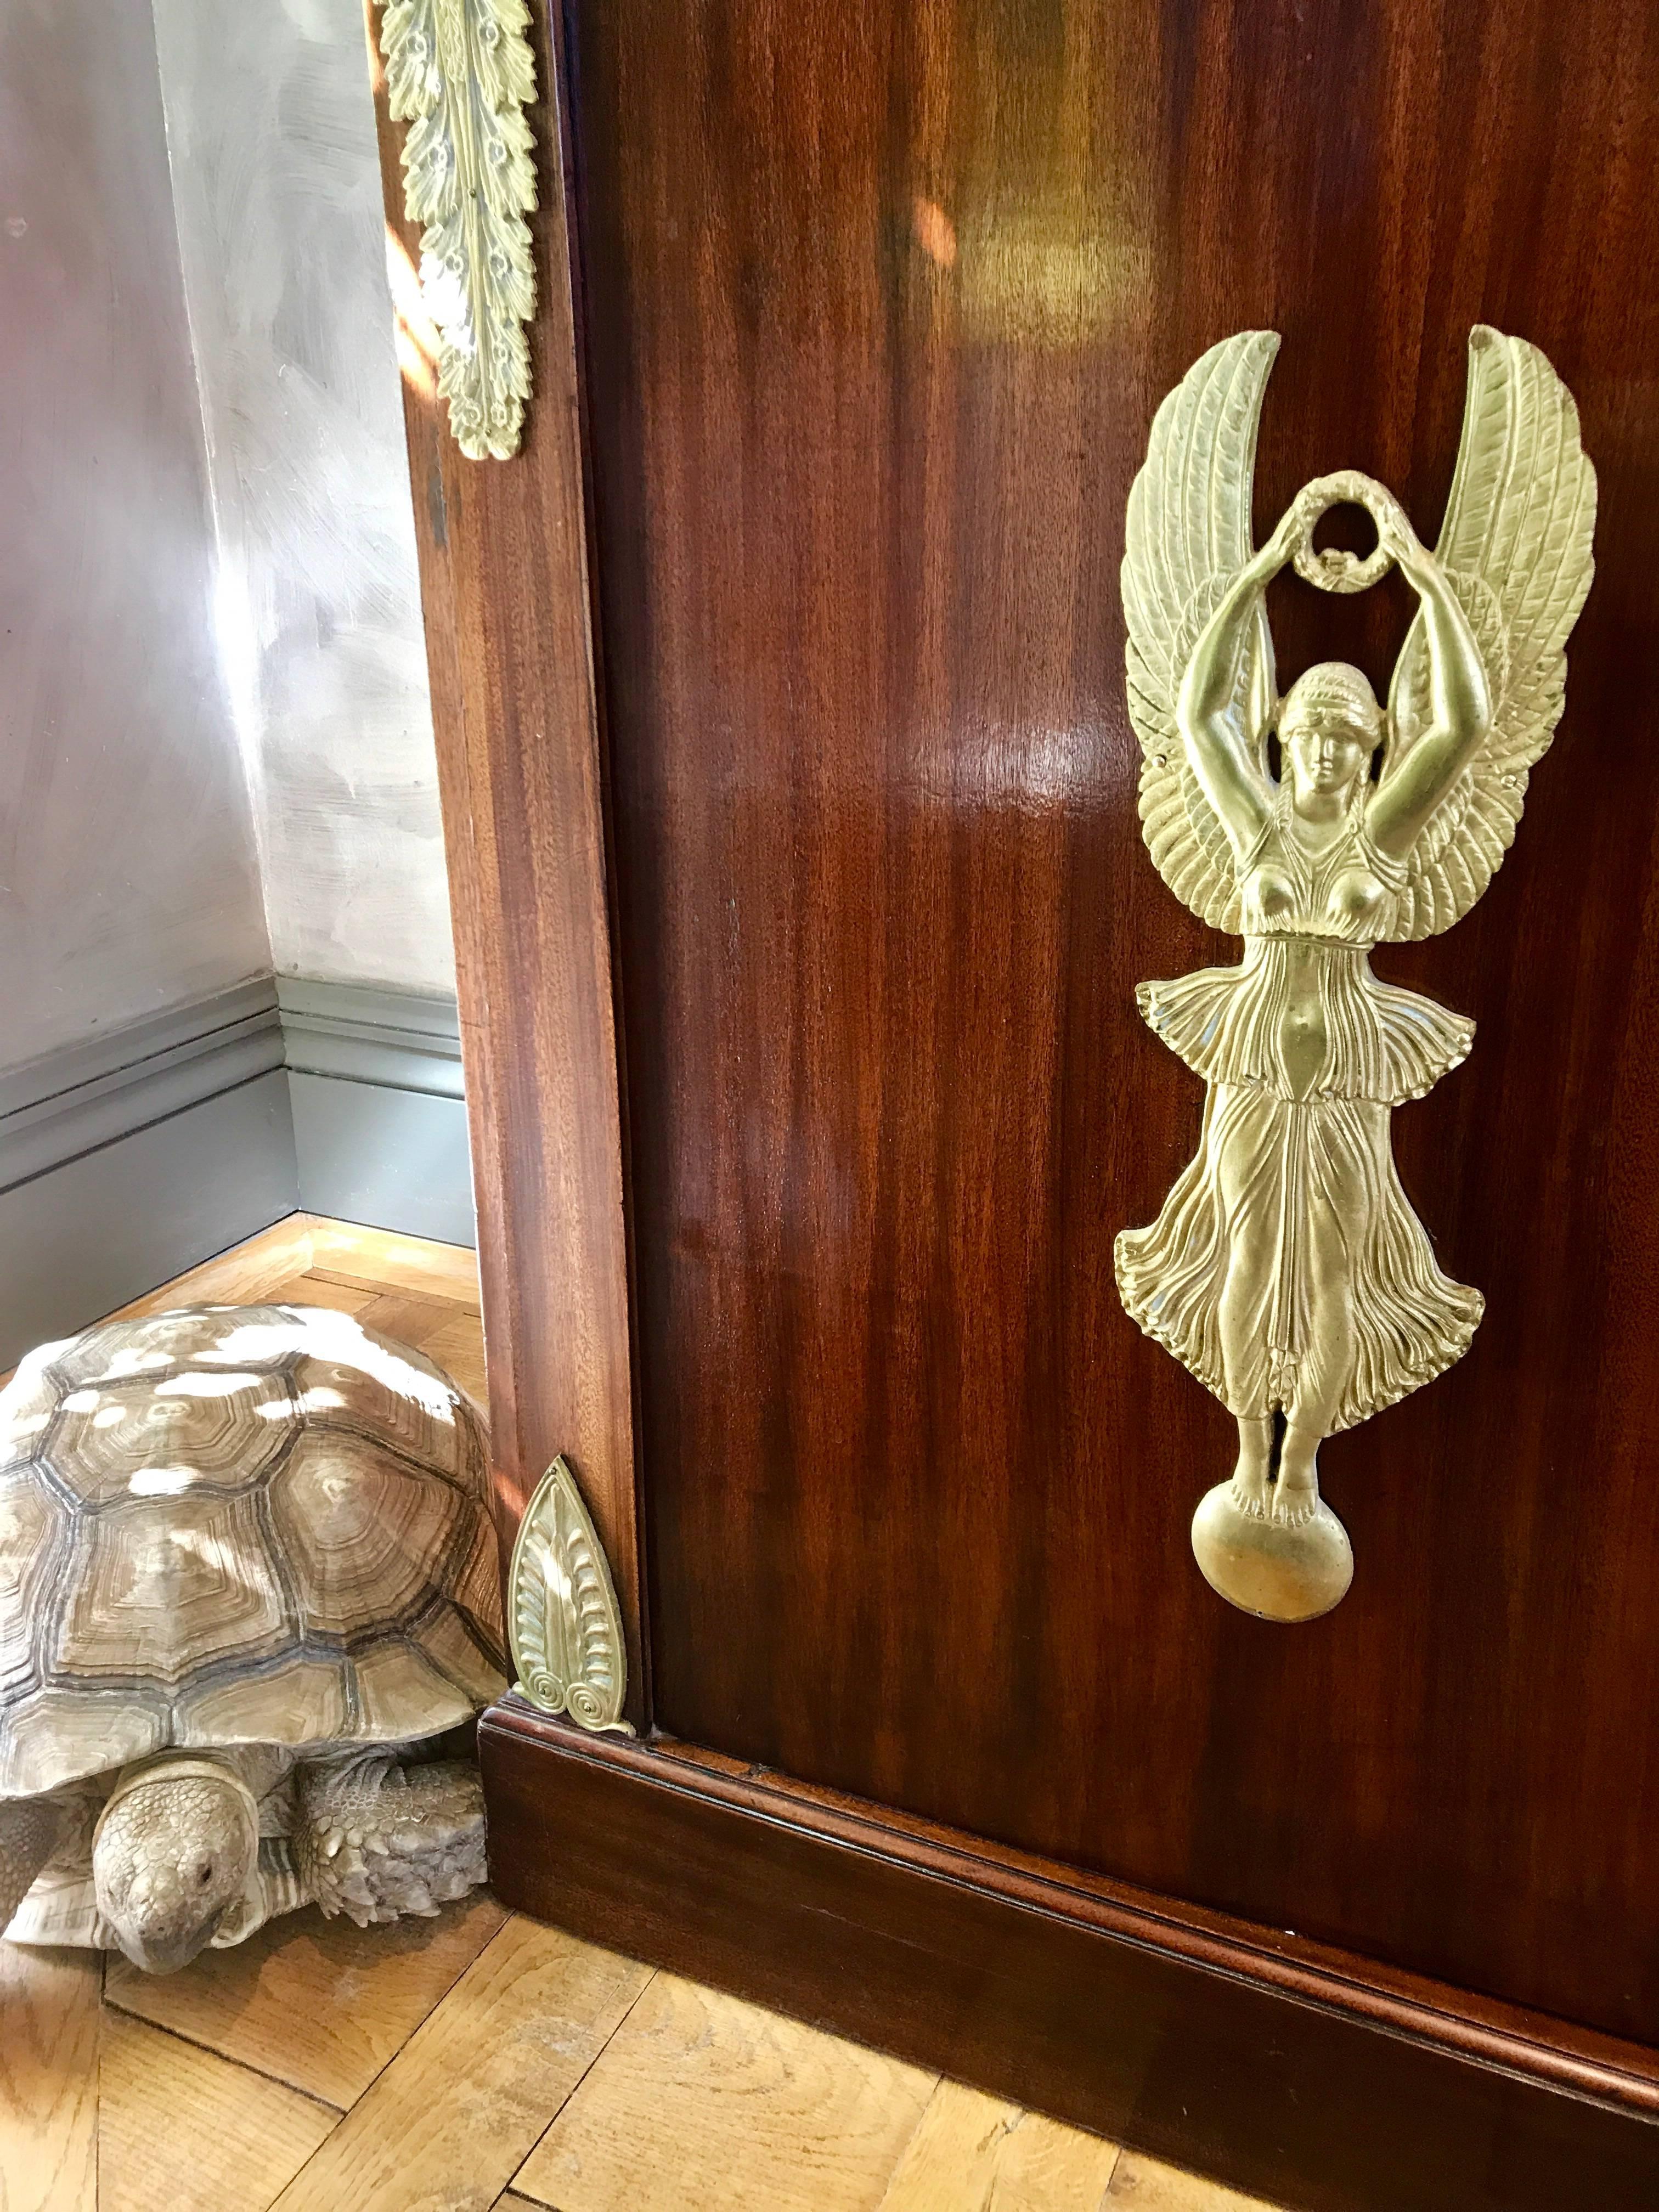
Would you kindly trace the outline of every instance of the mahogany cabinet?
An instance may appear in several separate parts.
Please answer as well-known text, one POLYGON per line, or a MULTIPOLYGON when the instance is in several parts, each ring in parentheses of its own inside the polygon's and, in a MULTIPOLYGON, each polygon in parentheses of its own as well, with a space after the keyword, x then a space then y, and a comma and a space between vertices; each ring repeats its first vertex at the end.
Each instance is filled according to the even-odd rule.
MULTIPOLYGON (((410 386, 409 431, 457 925, 503 1537, 554 1453, 568 1455, 611 1558, 629 1642, 631 1741, 585 1735, 508 1698, 483 1728, 495 1887, 507 1901, 1300 2206, 1479 2208, 1659 2204, 1659 12, 1642 0, 923 0, 810 9, 742 0, 538 0, 535 386, 517 459, 463 459, 433 398, 410 386), (1326 1448, 1321 1470, 1360 1562, 1350 1596, 1322 1621, 1273 1626, 1224 1606, 1193 1565, 1188 1521, 1231 1451, 1225 1412, 1125 1316, 1112 1279, 1115 1231, 1151 1219, 1197 1134, 1201 1087, 1138 1019, 1135 982, 1237 956, 1169 896, 1141 848, 1117 580, 1127 496, 1159 399, 1215 339, 1249 326, 1283 332, 1256 464, 1258 531, 1321 471, 1355 465, 1390 484, 1431 538, 1456 456, 1468 331, 1482 320, 1540 344, 1575 393, 1601 487, 1595 583, 1573 640, 1565 719, 1499 878, 1455 933, 1379 954, 1378 970, 1476 1018, 1469 1063, 1395 1121, 1402 1178, 1447 1267, 1488 1297, 1472 1352, 1439 1381, 1326 1448)), ((1385 684, 1410 606, 1398 578, 1355 600, 1273 586, 1282 673, 1340 654, 1385 684)), ((398 125, 382 120, 388 212, 402 226, 398 125)))

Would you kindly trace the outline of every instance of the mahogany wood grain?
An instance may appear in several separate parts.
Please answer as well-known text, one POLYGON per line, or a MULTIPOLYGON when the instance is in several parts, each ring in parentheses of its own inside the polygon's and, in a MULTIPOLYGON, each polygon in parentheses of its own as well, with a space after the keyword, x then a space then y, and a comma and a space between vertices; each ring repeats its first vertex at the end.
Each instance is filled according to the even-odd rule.
POLYGON ((1565 2205, 1647 2212, 1659 2195, 1659 2072, 1652 2056, 1462 1997, 1200 1915, 921 1824, 658 1746, 584 1737, 509 1700, 486 1717, 479 1736, 490 1807, 491 1881, 501 1899, 596 1942, 712 1983, 1136 2148, 1171 2157, 1273 2203, 1324 2212, 1557 2212, 1565 2205))
MULTIPOLYGON (((614 797, 616 947, 623 989, 642 1486, 655 1714, 680 1738, 1273 1927, 1612 2032, 1659 2041, 1659 15, 1637 0, 569 0, 566 10, 599 616, 614 797), (1512 854, 1480 908, 1445 939, 1383 951, 1378 967, 1474 1016, 1470 1063, 1395 1118, 1403 1179, 1451 1271, 1490 1300, 1472 1353, 1451 1374, 1327 1449, 1325 1480, 1358 1561, 1352 1595, 1327 1620, 1287 1631, 1231 1612, 1193 1565, 1187 1522, 1201 1491, 1226 1471, 1231 1425, 1120 1308, 1112 1240, 1152 1216, 1196 1140, 1200 1085, 1139 1023, 1133 986, 1231 957, 1163 887, 1139 841, 1117 574, 1123 514, 1154 409, 1192 360, 1224 334, 1271 325, 1285 336, 1267 405, 1257 483, 1264 530, 1304 480, 1338 465, 1373 471, 1436 528, 1458 442, 1469 327, 1484 319, 1542 345, 1579 400, 1601 477, 1598 579, 1574 641, 1566 717, 1512 854)), ((511 804, 551 832, 574 646, 505 641, 563 616, 508 530, 468 586, 494 689, 469 753, 516 996, 495 1082, 509 1179, 547 1109, 552 963, 533 888, 557 915, 567 894, 511 804)), ((1358 602, 1275 586, 1283 684, 1313 657, 1358 658, 1380 684, 1403 632, 1399 580, 1358 602)), ((500 1185, 494 1299, 570 1228, 532 1208, 533 1176, 500 1185)), ((554 478, 547 463, 467 477, 451 545, 482 503, 554 478)), ((562 359, 538 368, 540 453, 570 417, 562 359)), ((562 1345, 517 1341, 515 1384, 564 1370, 562 1345)))
MULTIPOLYGON (((497 1499, 505 1555, 524 1504, 556 1453, 568 1456, 595 1516, 617 1582, 629 1649, 631 1715, 645 1717, 647 1663, 641 1636, 619 1091, 583 473, 563 178, 552 64, 538 15, 536 136, 539 210, 532 220, 538 311, 530 333, 534 393, 521 453, 508 463, 467 461, 452 440, 433 376, 405 370, 405 414, 451 890, 479 1244, 497 1499)), ((420 262, 419 232, 404 219, 399 162, 404 128, 389 119, 373 8, 370 43, 388 224, 411 269, 420 262)), ((405 352, 430 336, 406 324, 405 352)))

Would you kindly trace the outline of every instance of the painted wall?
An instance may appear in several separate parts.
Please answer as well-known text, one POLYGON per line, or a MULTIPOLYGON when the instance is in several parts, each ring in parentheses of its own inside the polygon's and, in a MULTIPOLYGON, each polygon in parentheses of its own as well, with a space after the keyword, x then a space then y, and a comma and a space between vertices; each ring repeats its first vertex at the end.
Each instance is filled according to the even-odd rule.
POLYGON ((270 963, 246 789, 214 648, 210 520, 149 0, 0 0, 0 1067, 7 1067, 264 970, 270 963))
POLYGON ((362 0, 155 0, 155 33, 218 536, 220 635, 252 776, 273 955, 278 973, 452 993, 453 975, 421 614, 362 0))

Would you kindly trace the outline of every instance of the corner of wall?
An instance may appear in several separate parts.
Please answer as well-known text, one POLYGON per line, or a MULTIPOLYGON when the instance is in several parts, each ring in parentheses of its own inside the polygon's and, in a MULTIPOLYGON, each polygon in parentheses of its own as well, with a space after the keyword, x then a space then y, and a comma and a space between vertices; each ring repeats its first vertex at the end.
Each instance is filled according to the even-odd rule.
POLYGON ((263 977, 66 1048, 0 1076, 0 1245, 9 1262, 0 1276, 0 1371, 35 1343, 73 1332, 298 1208, 447 1243, 471 1245, 475 1233, 457 1014, 453 1000, 312 980, 263 977))

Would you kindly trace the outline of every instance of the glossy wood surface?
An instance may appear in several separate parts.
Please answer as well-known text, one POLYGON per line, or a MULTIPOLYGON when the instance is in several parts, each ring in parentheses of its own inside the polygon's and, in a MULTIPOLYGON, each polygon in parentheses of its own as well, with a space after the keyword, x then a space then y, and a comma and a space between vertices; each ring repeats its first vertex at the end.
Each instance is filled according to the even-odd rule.
MULTIPOLYGON (((641 1443, 657 1717, 678 1735, 1051 1856, 1627 2035, 1659 2040, 1659 15, 1633 0, 1340 0, 1144 7, 957 0, 801 10, 773 0, 571 0, 566 13, 627 1068, 641 1443), (1478 1020, 1472 1060, 1395 1121, 1403 1178, 1449 1268, 1489 1298, 1473 1352, 1437 1384, 1328 1448, 1322 1473, 1358 1560, 1353 1592, 1328 1620, 1287 1631, 1231 1613, 1200 1581, 1187 1544, 1193 1504, 1231 1463, 1228 1417, 1122 1314, 1111 1275, 1114 1232, 1151 1219, 1198 1133, 1200 1085, 1138 1022, 1133 983, 1234 956, 1166 892, 1139 843, 1116 580, 1126 495, 1158 401, 1203 348, 1240 326, 1283 331, 1257 469, 1259 528, 1315 473, 1346 465, 1377 474, 1434 532, 1457 449, 1468 326, 1481 319, 1540 343, 1577 395, 1602 489, 1596 584, 1574 641, 1566 717, 1505 867, 1473 917, 1376 965, 1478 1020)), ((546 776, 562 659, 527 635, 490 708, 501 868, 539 863, 505 795, 546 776)), ((1359 602, 1274 586, 1283 684, 1311 658, 1347 654, 1384 684, 1407 610, 1396 580, 1359 602)), ((544 1022, 552 974, 507 954, 520 1023, 544 1022)), ((498 564, 518 638, 547 617, 529 581, 498 564)), ((544 381, 534 434, 556 435, 566 402, 544 381)), ((519 1347, 525 1374, 568 1354, 546 1334, 519 1347)))
POLYGON ((1648 2212, 1659 2191, 1659 2075, 1641 2052, 1570 2034, 1551 2049, 1549 2025, 1464 2000, 1245 1929, 1190 1926, 1106 1886, 904 1819, 748 1773, 707 1754, 583 1735, 507 1700, 480 1725, 480 1754, 490 1808, 491 1881, 500 1895, 581 1936, 778 2007, 994 2094, 1031 2101, 1082 2126, 1307 2212, 1648 2212))
POLYGON ((435 335, 418 311, 419 229, 404 220, 399 164, 405 129, 390 120, 371 8, 371 53, 392 265, 407 271, 397 290, 406 424, 449 874, 489 1364, 491 1434, 504 1561, 523 1506, 557 1453, 571 1461, 603 1538, 617 1587, 630 1657, 630 1713, 644 1717, 647 1672, 641 1638, 620 1115, 600 751, 565 193, 551 54, 536 23, 538 207, 532 220, 538 310, 529 335, 535 396, 520 456, 506 463, 466 461, 450 435, 434 374, 435 335))

